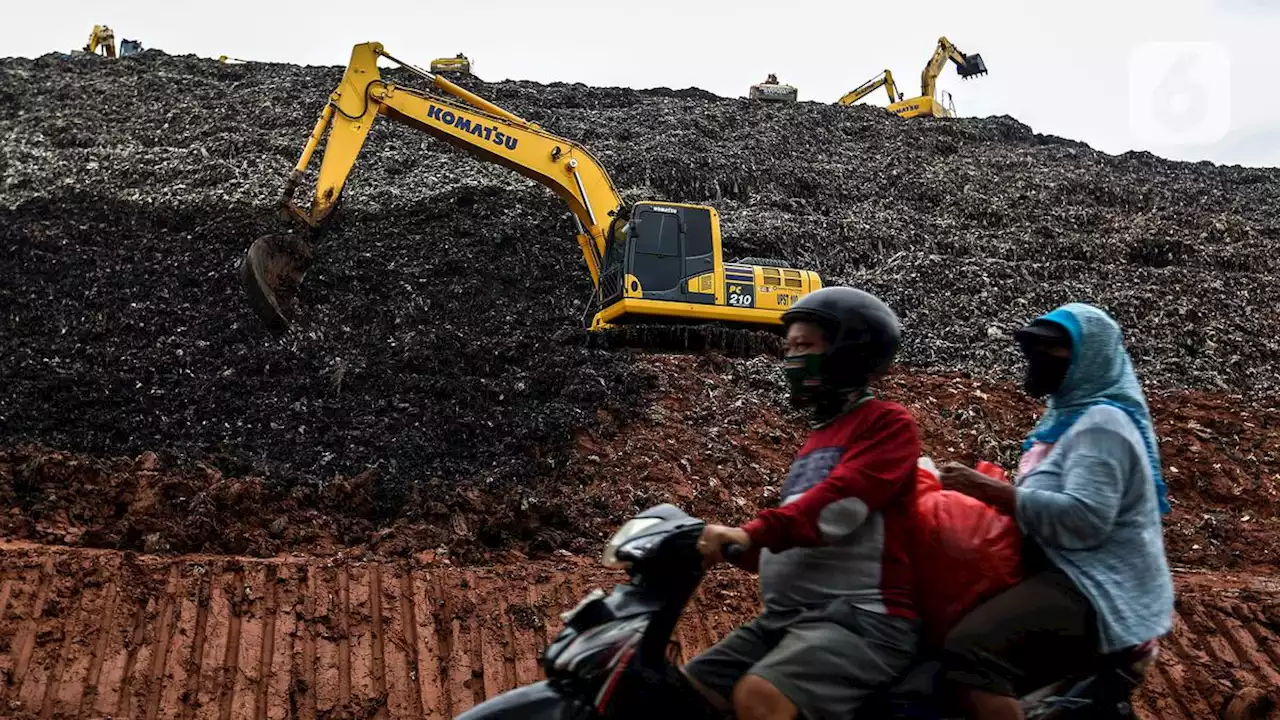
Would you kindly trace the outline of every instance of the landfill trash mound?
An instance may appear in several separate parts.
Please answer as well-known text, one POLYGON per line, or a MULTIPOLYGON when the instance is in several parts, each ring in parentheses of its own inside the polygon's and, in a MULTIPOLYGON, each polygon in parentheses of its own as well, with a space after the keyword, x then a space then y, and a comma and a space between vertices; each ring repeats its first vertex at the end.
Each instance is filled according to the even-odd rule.
MULTIPOLYGON (((31 439, 72 450, 100 454, 156 452, 163 458, 197 458, 230 475, 257 473, 291 485, 374 472, 376 511, 394 518, 412 498, 447 501, 467 482, 518 503, 529 478, 564 466, 572 432, 592 420, 598 410, 625 411, 645 384, 623 351, 606 351, 552 340, 567 319, 571 298, 558 292, 536 292, 573 273, 570 254, 558 252, 558 238, 528 260, 495 263, 481 258, 507 241, 486 231, 487 222, 473 215, 471 225, 452 219, 454 205, 479 192, 465 189, 436 198, 436 221, 425 204, 411 220, 382 215, 362 242, 345 247, 350 256, 330 266, 337 274, 308 277, 314 293, 346 288, 319 316, 280 339, 270 335, 249 316, 233 272, 238 242, 261 228, 245 214, 175 208, 170 215, 68 194, 59 201, 34 201, 5 216, 2 245, 27 257, 19 262, 3 261, 3 304, 8 307, 0 419, 3 437, 31 439), (384 267, 360 258, 364 255, 416 258, 412 272, 390 277, 384 267), (383 232, 382 223, 413 231, 383 232)), ((342 222, 360 225, 362 215, 350 211, 342 222)), ((504 203, 478 203, 488 213, 504 203)), ((533 197, 514 205, 541 207, 533 197)))
MULTIPOLYGON (((698 352, 700 335, 634 327, 585 342, 591 290, 566 209, 546 188, 390 121, 378 121, 344 191, 342 210, 316 249, 316 261, 301 288, 299 322, 281 338, 268 333, 251 313, 233 271, 252 239, 281 227, 271 208, 342 68, 222 63, 147 51, 113 62, 91 57, 0 60, 0 275, 0 440, 104 458, 154 452, 164 467, 192 468, 214 491, 184 479, 169 504, 209 502, 229 478, 260 478, 263 497, 300 497, 339 508, 345 482, 369 489, 348 514, 360 521, 322 531, 343 540, 405 520, 429 527, 442 544, 464 536, 483 548, 547 546, 591 536, 559 499, 591 478, 576 456, 575 437, 641 416, 658 378, 627 345, 650 338, 698 352), (492 519, 450 528, 456 516, 492 519)), ((1016 364, 1009 333, 1017 325, 1067 299, 1093 300, 1113 310, 1126 327, 1143 380, 1154 387, 1224 389, 1256 396, 1276 391, 1280 374, 1280 283, 1275 283, 1280 172, 1168 162, 1140 152, 1110 157, 1071 141, 1037 135, 1011 118, 903 121, 878 108, 800 104, 769 107, 692 90, 635 90, 524 82, 485 83, 472 77, 464 83, 500 105, 586 146, 604 162, 624 196, 712 203, 724 217, 726 256, 777 257, 880 293, 899 310, 907 330, 903 361, 914 368, 1006 378, 1016 364)), ((199 523, 151 541, 156 547, 210 547, 199 523)), ((103 543, 137 548, 162 528, 125 528, 103 543)), ((740 334, 739 354, 777 354, 776 341, 740 334)), ((244 552, 273 546, 253 539, 244 552)))
MULTIPOLYGON (((124 552, 0 545, 0 643, 1 701, 13 719, 104 717, 369 718, 444 720, 504 691, 542 679, 540 652, 563 625, 557 614, 572 607, 594 587, 608 588, 623 576, 574 558, 470 569, 444 566, 438 560, 364 561, 287 557, 265 560, 220 556, 136 556, 124 552)), ((1159 658, 1133 702, 1141 720, 1277 720, 1280 697, 1280 607, 1276 582, 1247 576, 1175 573, 1179 601, 1173 631, 1163 639, 1159 658)), ((688 606, 674 635, 676 662, 689 660, 758 609, 758 593, 750 575, 732 569, 712 571, 688 606)))

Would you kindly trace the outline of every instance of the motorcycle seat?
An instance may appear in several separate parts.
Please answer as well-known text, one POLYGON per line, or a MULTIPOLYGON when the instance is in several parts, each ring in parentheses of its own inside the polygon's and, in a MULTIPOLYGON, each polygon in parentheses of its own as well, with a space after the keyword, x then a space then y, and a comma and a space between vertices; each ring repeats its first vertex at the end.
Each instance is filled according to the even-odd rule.
MULTIPOLYGON (((942 663, 932 657, 920 660, 894 685, 873 695, 868 704, 876 710, 869 716, 919 719, 942 720, 958 714, 957 709, 942 701, 942 663)), ((1075 687, 1082 690, 1086 687, 1077 684, 1112 669, 1131 672, 1139 680, 1158 655, 1158 641, 1153 639, 1140 645, 1122 650, 1103 659, 1094 673, 1084 678, 1065 679, 1031 694, 1027 699, 1064 693, 1075 687)))

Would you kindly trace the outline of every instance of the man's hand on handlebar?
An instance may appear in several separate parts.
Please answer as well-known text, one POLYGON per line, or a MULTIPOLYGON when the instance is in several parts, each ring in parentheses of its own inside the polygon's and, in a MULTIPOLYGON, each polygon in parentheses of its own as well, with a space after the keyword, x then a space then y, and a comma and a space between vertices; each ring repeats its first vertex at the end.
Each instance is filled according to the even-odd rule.
POLYGON ((728 561, 738 565, 741 558, 751 546, 751 540, 748 534, 740 528, 720 525, 707 524, 704 528, 698 541, 697 546, 704 558, 704 567, 709 568, 723 561, 728 561))

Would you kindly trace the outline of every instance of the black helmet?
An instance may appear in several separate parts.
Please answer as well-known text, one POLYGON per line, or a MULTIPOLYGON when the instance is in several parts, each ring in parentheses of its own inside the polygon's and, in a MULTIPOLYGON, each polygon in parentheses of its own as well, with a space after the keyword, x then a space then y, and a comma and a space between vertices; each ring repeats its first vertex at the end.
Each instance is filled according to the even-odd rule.
POLYGON ((898 318, 891 308, 876 296, 850 287, 830 286, 808 293, 782 315, 784 327, 801 320, 813 322, 822 329, 830 346, 828 360, 823 363, 826 384, 836 388, 852 388, 864 385, 870 377, 884 372, 897 354, 901 340, 901 328, 898 318))

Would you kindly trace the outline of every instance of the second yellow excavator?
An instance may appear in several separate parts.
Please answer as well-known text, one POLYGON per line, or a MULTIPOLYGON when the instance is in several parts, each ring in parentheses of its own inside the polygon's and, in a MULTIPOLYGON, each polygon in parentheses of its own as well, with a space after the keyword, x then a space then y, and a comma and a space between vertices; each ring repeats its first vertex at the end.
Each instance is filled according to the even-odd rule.
MULTIPOLYGON (((589 327, 594 331, 624 324, 693 324, 716 322, 742 328, 780 329, 782 313, 806 294, 823 286, 817 272, 789 267, 782 263, 724 262, 718 213, 712 207, 670 202, 644 201, 627 208, 602 164, 582 146, 553 134, 436 75, 395 59, 378 43, 356 44, 341 82, 326 104, 279 201, 285 216, 304 228, 321 229, 337 207, 345 183, 377 117, 386 116, 471 152, 479 159, 503 165, 548 187, 566 203, 576 221, 578 242, 595 288, 596 311, 589 327), (292 198, 322 138, 326 144, 310 209, 299 208, 292 198), (381 77, 377 63, 382 57, 431 82, 434 92, 400 86, 381 77)), ((274 329, 287 328, 296 299, 295 292, 312 260, 311 246, 296 233, 261 237, 251 245, 239 270, 253 309, 274 329)))
POLYGON ((849 105, 854 103, 883 86, 886 90, 891 104, 903 100, 903 95, 897 89, 892 73, 889 69, 885 69, 882 73, 847 93, 839 99, 838 103, 842 105, 849 105))
POLYGON ((937 97, 937 79, 949 61, 955 64, 959 75, 964 79, 988 73, 981 54, 964 54, 944 36, 939 38, 934 51, 921 74, 921 95, 903 100, 902 94, 898 93, 890 71, 886 70, 875 78, 848 93, 839 100, 838 104, 851 105, 882 86, 886 87, 890 97, 890 103, 886 109, 901 117, 907 118, 924 116, 935 117, 953 117, 955 112, 948 95, 944 100, 937 97))
POLYGON ((95 25, 91 31, 89 39, 82 51, 89 54, 101 54, 109 58, 116 58, 116 49, 113 30, 105 25, 95 25))
MULTIPOLYGON (((95 25, 92 30, 88 41, 81 52, 89 54, 100 54, 109 58, 117 58, 117 53, 114 32, 111 28, 105 25, 95 25)), ((120 46, 119 57, 124 57, 142 52, 141 42, 125 39, 120 46)))

